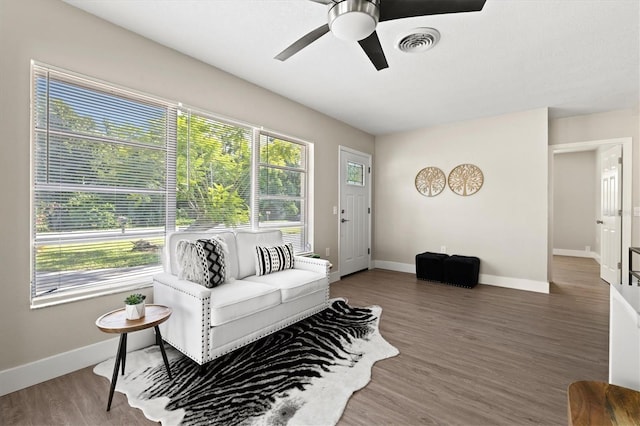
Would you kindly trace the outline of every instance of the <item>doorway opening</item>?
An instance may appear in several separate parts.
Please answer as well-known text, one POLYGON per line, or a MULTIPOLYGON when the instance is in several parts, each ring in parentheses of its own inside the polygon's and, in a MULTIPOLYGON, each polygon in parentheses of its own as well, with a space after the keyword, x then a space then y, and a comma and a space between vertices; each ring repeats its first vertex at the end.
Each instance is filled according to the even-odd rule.
POLYGON ((628 283, 628 258, 626 254, 631 243, 632 197, 632 147, 631 138, 620 138, 549 146, 549 170, 550 180, 549 203, 549 281, 554 282, 554 256, 589 257, 600 265, 601 277, 611 284, 628 283), (590 160, 592 164, 591 176, 585 169, 590 160), (594 198, 590 207, 588 202, 589 194, 594 198), (563 170, 561 164, 566 164, 569 169, 563 170), (586 207, 577 209, 581 202, 586 207))

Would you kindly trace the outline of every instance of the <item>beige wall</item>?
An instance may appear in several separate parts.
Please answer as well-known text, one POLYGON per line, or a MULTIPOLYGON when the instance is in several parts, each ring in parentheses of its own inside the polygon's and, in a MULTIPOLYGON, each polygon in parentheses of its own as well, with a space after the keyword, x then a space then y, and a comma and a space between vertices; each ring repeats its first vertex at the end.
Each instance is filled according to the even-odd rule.
POLYGON ((417 253, 428 251, 440 252, 440 246, 446 246, 449 254, 475 255, 481 258, 481 274, 543 282, 547 282, 547 218, 548 212, 547 189, 548 166, 547 145, 548 125, 546 108, 384 136, 376 137, 375 259, 413 265, 417 253), (429 198, 418 193, 414 186, 414 179, 419 170, 427 166, 439 166, 447 175, 457 164, 472 163, 481 168, 485 179, 483 189, 468 198, 457 195, 447 188, 438 196, 429 198))
MULTIPOLYGON (((315 247, 319 250, 330 247, 332 253, 338 254, 337 220, 331 207, 338 204, 338 145, 344 145, 368 153, 374 153, 374 138, 370 135, 209 66, 112 25, 56 0, 0 0, 0 38, 1 42, 0 69, 0 142, 4 154, 0 158, 0 193, 4 202, 0 204, 0 223, 4 243, 0 247, 1 282, 0 315, 0 371, 112 337, 97 331, 93 321, 101 314, 122 304, 122 294, 35 310, 29 309, 30 253, 30 134, 29 115, 30 63, 32 59, 205 110, 259 125, 315 143, 315 247)), ((338 257, 331 257, 333 264, 338 265, 338 257)))
POLYGON ((597 153, 594 149, 590 151, 556 154, 553 161, 554 210, 553 214, 554 222, 554 249, 585 251, 585 246, 590 246, 592 252, 599 252, 599 239, 596 235, 596 209, 599 196, 598 186, 597 153))
POLYGON ((549 120, 549 144, 552 145, 591 141, 627 137, 632 137, 637 142, 639 131, 638 110, 632 109, 624 109, 595 114, 590 114, 549 120))

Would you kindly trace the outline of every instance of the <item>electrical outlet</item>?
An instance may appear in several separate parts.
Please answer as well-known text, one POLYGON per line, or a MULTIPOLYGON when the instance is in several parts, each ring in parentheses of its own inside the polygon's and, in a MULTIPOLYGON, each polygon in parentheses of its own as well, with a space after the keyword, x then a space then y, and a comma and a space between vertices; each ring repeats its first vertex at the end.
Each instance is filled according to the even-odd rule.
POLYGON ((330 256, 330 249, 328 246, 325 251, 325 255, 328 256, 330 256))
POLYGON ((587 245, 586 247, 585 245, 585 251, 587 252, 591 252, 591 246, 587 245))
POLYGON ((336 215, 337 215, 338 211, 338 210, 337 206, 333 206, 333 214, 336 215))
POLYGON ((445 253, 445 254, 447 253, 447 249, 446 246, 441 246, 440 251, 441 253, 445 253))

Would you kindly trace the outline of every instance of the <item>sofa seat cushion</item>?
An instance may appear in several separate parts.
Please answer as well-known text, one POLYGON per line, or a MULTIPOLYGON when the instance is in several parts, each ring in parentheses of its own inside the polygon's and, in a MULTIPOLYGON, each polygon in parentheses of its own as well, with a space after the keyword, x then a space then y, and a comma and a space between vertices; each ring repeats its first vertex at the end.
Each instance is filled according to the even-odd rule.
POLYGON ((255 313, 276 306, 281 303, 281 295, 279 289, 262 283, 242 280, 237 280, 230 283, 225 283, 216 287, 211 289, 211 304, 210 308, 211 326, 221 325, 229 322, 255 313))
POLYGON ((326 288, 326 276, 311 271, 298 269, 289 269, 266 275, 259 276, 255 275, 247 277, 244 280, 268 285, 281 291, 282 295, 282 302, 290 301, 326 288))

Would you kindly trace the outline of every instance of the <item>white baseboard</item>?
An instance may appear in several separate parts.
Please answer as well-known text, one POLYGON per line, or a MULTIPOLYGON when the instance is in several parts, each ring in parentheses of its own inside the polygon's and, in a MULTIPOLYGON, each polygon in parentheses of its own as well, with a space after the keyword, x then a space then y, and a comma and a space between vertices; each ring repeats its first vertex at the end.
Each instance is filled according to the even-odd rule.
MULTIPOLYGON (((549 283, 545 281, 540 281, 518 278, 497 276, 485 274, 480 274, 478 283, 483 284, 497 286, 541 293, 549 293, 549 283)), ((396 262, 384 261, 376 260, 374 263, 376 268, 384 269, 415 274, 415 265, 396 262)))
POLYGON ((589 258, 594 258, 599 264, 600 258, 598 253, 592 251, 576 250, 565 249, 561 249, 553 248, 553 255, 566 256, 574 257, 589 258))
POLYGON ((479 281, 482 284, 490 285, 509 288, 528 291, 548 294, 550 290, 549 282, 510 277, 505 277, 486 274, 480 274, 479 281))
POLYGON ((415 275, 416 269, 414 264, 408 264, 388 261, 376 260, 374 264, 376 268, 383 269, 391 270, 401 272, 414 273, 415 275))
MULTIPOLYGON (((0 371, 0 396, 61 376, 98 363, 116 355, 119 339, 119 334, 118 337, 107 340, 59 354, 23 365, 0 371)), ((146 347, 155 343, 155 336, 152 328, 133 333, 129 333, 127 337, 127 346, 128 352, 146 347)))

